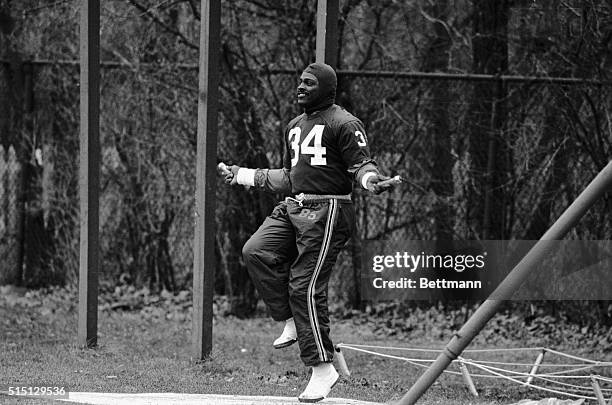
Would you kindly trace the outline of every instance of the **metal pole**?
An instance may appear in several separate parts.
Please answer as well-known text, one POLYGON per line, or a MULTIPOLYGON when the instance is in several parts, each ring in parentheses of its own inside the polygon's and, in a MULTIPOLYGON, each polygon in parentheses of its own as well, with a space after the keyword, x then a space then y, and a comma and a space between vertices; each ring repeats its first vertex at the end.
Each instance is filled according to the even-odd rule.
POLYGON ((450 341, 434 362, 399 401, 396 405, 413 405, 427 390, 443 372, 453 360, 457 358, 491 318, 504 301, 510 299, 514 291, 518 289, 533 267, 542 260, 552 247, 552 241, 561 239, 580 219, 593 204, 607 192, 612 189, 612 160, 592 181, 508 275, 485 302, 484 302, 450 341))
POLYGON ((100 162, 99 124, 100 102, 100 8, 99 1, 89 0, 81 0, 80 38, 80 158, 79 181, 80 203, 80 253, 78 331, 78 345, 93 348, 97 343, 97 325, 99 250, 99 184, 100 162))
POLYGON ((316 62, 326 63, 335 68, 337 67, 338 43, 338 26, 339 4, 339 0, 318 0, 317 5, 317 11, 316 24, 317 28, 316 37, 316 62))
POLYGON ((220 0, 201 0, 200 60, 199 76, 197 148, 196 193, 194 248, 192 341, 193 347, 193 359, 202 360, 209 356, 212 350, 212 329, 215 258, 214 244, 215 232, 216 165, 218 98, 220 29, 220 19, 221 9, 220 0))

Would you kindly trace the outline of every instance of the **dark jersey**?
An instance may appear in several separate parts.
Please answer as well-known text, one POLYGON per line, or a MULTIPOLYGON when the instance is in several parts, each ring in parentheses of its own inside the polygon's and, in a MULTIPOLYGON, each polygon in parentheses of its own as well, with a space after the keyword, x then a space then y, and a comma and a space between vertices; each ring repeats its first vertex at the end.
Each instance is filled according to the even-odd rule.
POLYGON ((342 195, 351 193, 355 169, 370 161, 369 149, 365 130, 361 121, 339 106, 334 104, 327 109, 310 114, 305 113, 292 120, 287 127, 285 133, 285 144, 284 168, 290 171, 290 177, 293 193, 342 195))

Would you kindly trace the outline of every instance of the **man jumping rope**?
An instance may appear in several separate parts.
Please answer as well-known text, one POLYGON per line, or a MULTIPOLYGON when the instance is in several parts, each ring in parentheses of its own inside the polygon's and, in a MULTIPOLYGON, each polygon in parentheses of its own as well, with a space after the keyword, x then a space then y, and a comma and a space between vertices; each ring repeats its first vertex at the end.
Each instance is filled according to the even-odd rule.
POLYGON ((286 322, 282 334, 272 345, 276 348, 284 348, 298 341, 302 362, 313 369, 307 388, 297 398, 302 402, 316 402, 325 398, 339 377, 332 363, 334 350, 329 334, 330 329, 327 302, 328 284, 332 268, 340 251, 348 241, 354 229, 354 211, 350 195, 355 181, 366 189, 378 194, 393 187, 394 183, 380 173, 370 154, 365 130, 362 122, 335 103, 337 80, 334 70, 327 64, 312 63, 301 74, 297 91, 297 101, 305 112, 289 122, 284 134, 285 150, 282 169, 253 169, 230 166, 225 178, 226 184, 251 186, 264 191, 294 195, 277 205, 259 228, 244 245, 242 253, 249 273, 260 295, 266 304, 274 320, 286 322))

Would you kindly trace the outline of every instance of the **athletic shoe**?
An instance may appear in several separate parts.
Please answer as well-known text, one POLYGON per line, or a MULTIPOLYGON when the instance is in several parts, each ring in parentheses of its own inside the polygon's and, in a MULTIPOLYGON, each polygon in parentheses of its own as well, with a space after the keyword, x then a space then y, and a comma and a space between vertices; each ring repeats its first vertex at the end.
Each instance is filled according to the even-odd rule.
POLYGON ((298 399, 300 402, 313 403, 323 400, 329 393, 338 380, 339 376, 332 363, 322 363, 312 368, 312 374, 309 382, 305 390, 299 395, 298 399))
POLYGON ((279 349, 287 347, 297 342, 297 333, 294 320, 295 319, 291 318, 286 321, 285 326, 281 336, 276 339, 273 343, 274 348, 279 349))

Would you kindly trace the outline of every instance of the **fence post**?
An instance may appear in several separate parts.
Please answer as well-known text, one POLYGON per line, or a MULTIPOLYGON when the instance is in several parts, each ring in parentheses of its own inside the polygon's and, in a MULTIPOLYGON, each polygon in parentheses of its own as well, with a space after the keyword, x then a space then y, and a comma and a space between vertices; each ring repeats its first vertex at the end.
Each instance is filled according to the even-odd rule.
POLYGON ((100 156, 99 129, 100 99, 100 50, 100 1, 81 0, 80 37, 80 155, 79 180, 80 202, 80 254, 79 289, 78 344, 89 349, 97 345, 98 278, 99 266, 99 196, 100 156))
POLYGON ((318 0, 317 4, 316 27, 317 25, 316 38, 316 62, 324 63, 328 64, 334 68, 337 68, 338 38, 338 24, 339 4, 339 0, 318 0))
POLYGON ((210 356, 212 349, 213 317, 213 303, 215 268, 215 246, 216 162, 218 127, 219 63, 220 50, 221 0, 201 0, 201 5, 199 73, 196 180, 196 203, 194 241, 192 340, 192 358, 197 361, 202 360, 210 356))

